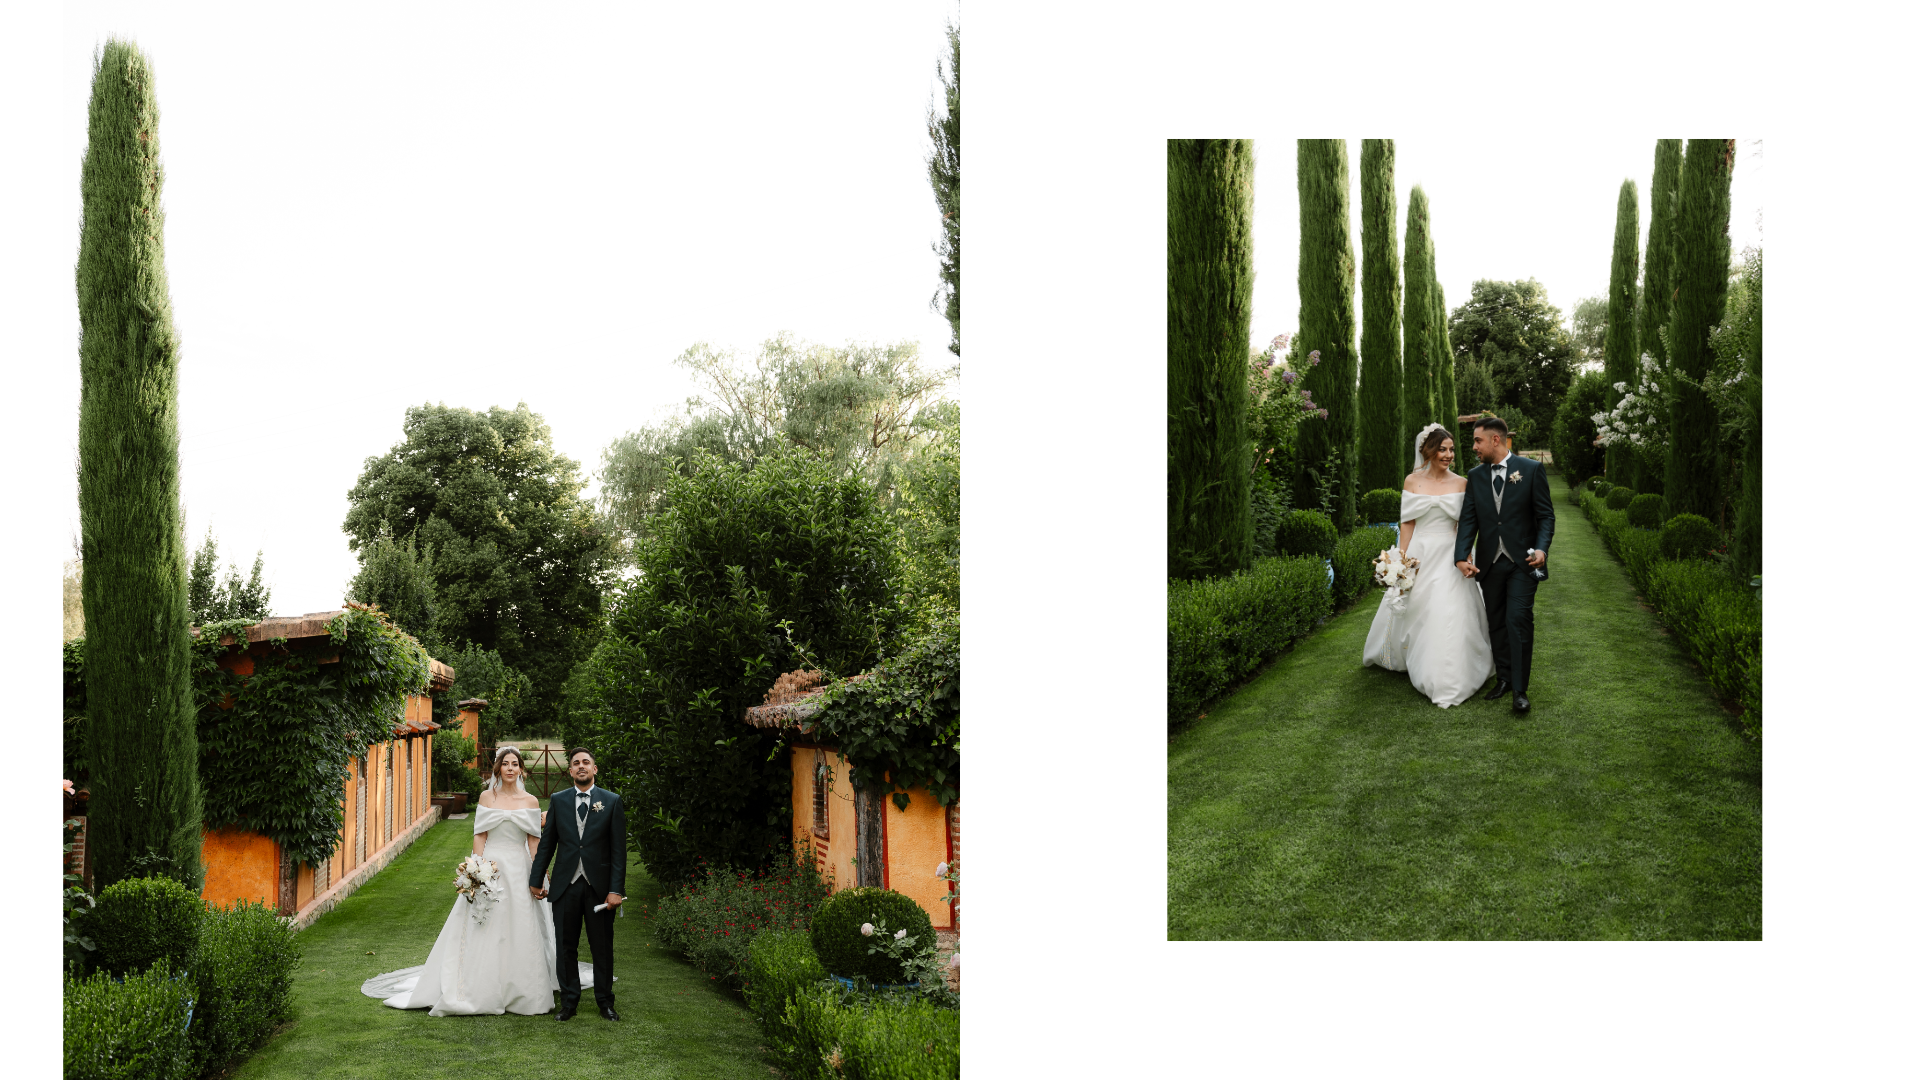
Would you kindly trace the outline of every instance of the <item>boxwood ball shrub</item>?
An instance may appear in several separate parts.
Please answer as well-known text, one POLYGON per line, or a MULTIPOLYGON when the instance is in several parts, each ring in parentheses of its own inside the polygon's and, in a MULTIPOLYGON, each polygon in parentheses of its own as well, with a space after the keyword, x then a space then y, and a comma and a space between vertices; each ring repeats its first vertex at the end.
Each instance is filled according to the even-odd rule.
POLYGON ((1606 505, 1609 510, 1625 510, 1630 505, 1636 494, 1632 489, 1622 486, 1610 488, 1606 496, 1606 505))
POLYGON ((174 879, 156 876, 124 879, 103 889, 87 918, 89 931, 96 945, 95 961, 115 978, 146 970, 158 960, 167 959, 175 971, 186 971, 196 958, 204 904, 198 896, 174 879))
POLYGON ((1627 508, 1629 524, 1639 528, 1659 528, 1668 516, 1667 502, 1663 494, 1645 493, 1634 496, 1627 508))
POLYGON ((1374 524, 1387 522, 1396 523, 1400 520, 1401 491, 1383 488, 1366 493, 1361 500, 1361 518, 1363 523, 1374 524))
POLYGON ((1292 512, 1281 519, 1276 535, 1275 550, 1281 556, 1297 556, 1308 555, 1323 559, 1331 558, 1338 540, 1338 533, 1331 518, 1318 511, 1302 510, 1292 512))
POLYGON ((1687 559, 1707 559, 1719 545, 1720 539, 1717 529, 1706 518, 1692 514, 1680 514, 1666 521, 1661 531, 1660 548, 1663 557, 1670 560, 1687 559))
POLYGON ((1596 477, 1589 480, 1587 485, 1589 490, 1596 496, 1605 496, 1612 486, 1609 481, 1602 478, 1596 477))
POLYGON ((877 936, 862 935, 861 925, 884 921, 890 932, 905 929, 912 940, 931 948, 935 940, 930 918, 914 899, 896 891, 875 887, 860 887, 841 891, 823 901, 813 914, 811 932, 814 949, 820 961, 829 973, 846 978, 864 977, 877 985, 892 985, 904 981, 900 964, 888 956, 869 952, 869 947, 878 943, 877 936))

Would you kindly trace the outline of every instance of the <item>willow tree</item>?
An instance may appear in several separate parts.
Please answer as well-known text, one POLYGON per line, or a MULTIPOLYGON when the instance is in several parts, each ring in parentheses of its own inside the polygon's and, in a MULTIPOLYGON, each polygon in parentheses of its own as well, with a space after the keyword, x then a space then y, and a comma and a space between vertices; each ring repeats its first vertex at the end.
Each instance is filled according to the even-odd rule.
MULTIPOLYGON (((1636 279, 1639 259, 1638 205, 1637 186, 1631 178, 1623 181, 1619 192, 1603 352, 1606 384, 1606 408, 1610 413, 1618 404, 1623 392, 1615 387, 1633 385, 1638 356, 1633 321, 1636 304, 1636 279)), ((1606 450, 1606 475, 1623 484, 1631 469, 1630 450, 1623 440, 1611 440, 1606 450)))
POLYGON ((1401 392, 1401 290, 1394 182, 1394 141, 1369 139, 1362 142, 1360 191, 1362 232, 1362 325, 1358 425, 1358 487, 1361 492, 1400 486, 1408 462, 1404 453, 1401 392))
MULTIPOLYGON (((1667 324, 1672 302, 1673 228, 1679 190, 1682 155, 1681 140, 1658 140, 1650 194, 1650 224, 1641 293, 1641 304, 1636 325, 1636 343, 1641 353, 1651 355, 1664 366, 1668 351, 1659 331, 1667 324)), ((1659 493, 1664 487, 1664 465, 1659 462, 1636 457, 1632 487, 1639 491, 1659 493)))
POLYGON ((1724 312, 1731 258, 1729 233, 1731 179, 1736 141, 1729 139, 1688 139, 1674 229, 1673 300, 1667 332, 1669 379, 1666 388, 1669 410, 1665 492, 1671 513, 1693 513, 1716 521, 1719 516, 1718 416, 1700 383, 1714 364, 1711 337, 1724 312))
POLYGON ((1422 187, 1416 186, 1411 190, 1404 253, 1403 335, 1402 447, 1410 447, 1419 430, 1440 419, 1440 411, 1434 405, 1433 337, 1445 329, 1434 317, 1432 278, 1433 263, 1428 202, 1422 187))
POLYGON ((178 446, 178 353, 164 262, 157 106, 150 63, 133 44, 110 39, 96 52, 82 172, 82 228, 76 276, 80 325, 79 487, 83 557, 82 599, 87 637, 86 690, 92 764, 88 844, 99 888, 129 877, 162 874, 199 891, 202 802, 197 772, 196 716, 191 687, 186 543, 181 521, 178 446))
POLYGON ((1308 354, 1319 352, 1319 362, 1306 368, 1300 384, 1329 415, 1305 420, 1299 426, 1295 505, 1318 506, 1322 487, 1332 486, 1335 525, 1343 531, 1354 525, 1358 506, 1355 492, 1357 356, 1355 350, 1354 302, 1355 264, 1349 228, 1349 177, 1345 140, 1298 140, 1297 183, 1300 203, 1299 314, 1299 349, 1308 354))
POLYGON ((1253 149, 1251 139, 1168 140, 1168 557, 1171 576, 1189 578, 1236 571, 1251 562, 1251 492, 1246 415, 1253 272, 1252 249, 1253 149))

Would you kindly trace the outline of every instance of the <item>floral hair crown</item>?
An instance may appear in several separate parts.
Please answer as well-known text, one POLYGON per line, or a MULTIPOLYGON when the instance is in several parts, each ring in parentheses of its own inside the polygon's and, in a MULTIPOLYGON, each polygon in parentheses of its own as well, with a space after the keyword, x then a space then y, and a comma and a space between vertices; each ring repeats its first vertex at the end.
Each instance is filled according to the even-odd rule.
POLYGON ((516 754, 517 757, 525 757, 517 746, 507 745, 497 748, 494 757, 496 761, 505 753, 510 751, 516 754))

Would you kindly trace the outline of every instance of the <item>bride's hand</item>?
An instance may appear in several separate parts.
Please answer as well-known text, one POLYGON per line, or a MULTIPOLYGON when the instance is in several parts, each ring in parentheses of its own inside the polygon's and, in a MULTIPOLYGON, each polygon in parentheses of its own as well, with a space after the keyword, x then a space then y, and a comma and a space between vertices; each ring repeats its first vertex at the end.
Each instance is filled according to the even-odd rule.
POLYGON ((1465 578, 1472 579, 1478 571, 1469 559, 1456 562, 1456 565, 1465 578))

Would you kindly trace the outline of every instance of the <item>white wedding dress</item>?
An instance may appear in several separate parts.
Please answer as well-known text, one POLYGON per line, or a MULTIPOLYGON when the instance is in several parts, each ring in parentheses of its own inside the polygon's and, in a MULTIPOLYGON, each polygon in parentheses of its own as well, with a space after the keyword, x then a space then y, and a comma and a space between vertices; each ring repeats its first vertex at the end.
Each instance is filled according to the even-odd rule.
POLYGON ((1420 561, 1415 586, 1407 593, 1405 610, 1396 614, 1388 597, 1383 597, 1367 636, 1362 664, 1408 672, 1413 687, 1443 708, 1463 703, 1478 691, 1494 669, 1488 622, 1479 584, 1461 574, 1453 562, 1460 513, 1466 495, 1464 491, 1436 496, 1405 491, 1402 496, 1401 520, 1415 523, 1407 554, 1420 561))
MULTIPOLYGON (((431 1016, 515 1013, 532 1016, 553 1011, 557 980, 555 933, 549 903, 535 900, 527 886, 532 864, 526 838, 540 836, 541 810, 537 807, 510 809, 477 806, 473 812, 474 832, 487 834, 483 854, 499 864, 503 893, 480 923, 478 906, 455 894, 451 911, 424 965, 378 975, 362 984, 362 992, 398 1009, 428 1008, 431 1016)), ((592 986, 592 965, 579 963, 582 987, 592 986)))

